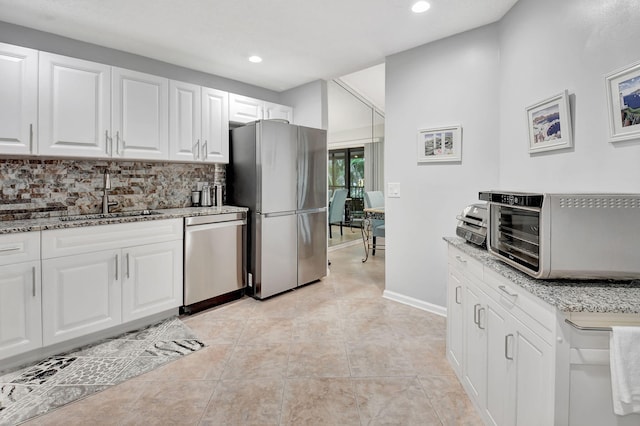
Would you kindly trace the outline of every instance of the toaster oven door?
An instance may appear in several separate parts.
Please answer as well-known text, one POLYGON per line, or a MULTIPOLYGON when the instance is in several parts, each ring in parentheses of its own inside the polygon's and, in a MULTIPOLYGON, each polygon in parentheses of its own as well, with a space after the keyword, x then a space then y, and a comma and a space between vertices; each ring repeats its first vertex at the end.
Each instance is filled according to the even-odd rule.
POLYGON ((534 273, 538 273, 540 268, 540 211, 536 209, 509 206, 491 203, 490 208, 490 223, 489 227, 490 237, 490 248, 497 254, 521 266, 534 273))

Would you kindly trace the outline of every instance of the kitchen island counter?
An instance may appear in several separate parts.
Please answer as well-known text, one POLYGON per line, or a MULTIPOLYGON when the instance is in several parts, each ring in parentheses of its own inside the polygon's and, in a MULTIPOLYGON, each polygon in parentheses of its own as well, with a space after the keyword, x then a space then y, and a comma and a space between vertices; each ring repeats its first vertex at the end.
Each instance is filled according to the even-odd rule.
POLYGON ((126 212, 114 213, 113 216, 104 215, 65 216, 37 219, 32 219, 8 221, 0 221, 0 234, 6 234, 53 229, 59 229, 113 224, 189 217, 209 215, 216 215, 228 213, 247 212, 248 208, 244 207, 228 206, 222 206, 220 207, 194 207, 163 209, 154 209, 150 210, 150 214, 134 214, 137 212, 126 212))
POLYGON ((492 271, 505 278, 562 312, 567 313, 599 313, 622 314, 640 314, 640 280, 627 281, 613 280, 539 280, 531 277, 500 261, 486 250, 466 242, 464 239, 456 237, 443 237, 447 243, 480 262, 486 270, 492 271))

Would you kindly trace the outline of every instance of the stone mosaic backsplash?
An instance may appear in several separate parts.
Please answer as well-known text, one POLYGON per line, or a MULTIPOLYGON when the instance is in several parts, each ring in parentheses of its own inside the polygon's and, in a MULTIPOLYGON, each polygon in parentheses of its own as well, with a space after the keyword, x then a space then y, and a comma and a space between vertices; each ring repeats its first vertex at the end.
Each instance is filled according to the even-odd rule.
POLYGON ((191 206, 191 191, 196 189, 197 182, 206 182, 224 187, 226 180, 225 164, 181 163, 134 161, 20 158, 0 158, 0 221, 9 220, 32 219, 71 215, 98 213, 102 211, 103 175, 105 170, 109 171, 111 179, 110 201, 115 201, 119 204, 110 208, 112 212, 148 209, 181 208, 191 206))

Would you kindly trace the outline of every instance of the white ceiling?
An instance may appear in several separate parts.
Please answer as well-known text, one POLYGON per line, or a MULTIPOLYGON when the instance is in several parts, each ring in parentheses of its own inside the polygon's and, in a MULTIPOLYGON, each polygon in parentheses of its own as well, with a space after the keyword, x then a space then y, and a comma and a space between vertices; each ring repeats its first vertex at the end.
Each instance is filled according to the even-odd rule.
POLYGON ((515 4, 517 0, 430 0, 432 8, 420 16, 410 12, 411 0, 112 0, 0 0, 0 20, 156 59, 277 91, 286 90, 317 79, 331 79, 382 63, 386 56, 438 39, 497 21, 515 4), (249 55, 260 55, 265 60, 259 64, 248 63, 249 55))

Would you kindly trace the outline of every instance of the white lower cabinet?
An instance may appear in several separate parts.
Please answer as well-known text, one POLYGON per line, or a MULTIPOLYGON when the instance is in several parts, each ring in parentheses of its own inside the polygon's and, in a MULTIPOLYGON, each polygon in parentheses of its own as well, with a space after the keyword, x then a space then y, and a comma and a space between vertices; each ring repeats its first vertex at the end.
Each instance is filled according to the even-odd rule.
POLYGON ((0 235, 0 359, 17 355, 42 346, 41 294, 40 251, 40 232, 27 232, 21 233, 0 235))
POLYGON ((476 286, 466 279, 464 295, 464 326, 463 330, 465 338, 464 344, 463 367, 463 381, 466 388, 480 405, 484 407, 486 400, 486 390, 487 371, 486 367, 487 359, 487 334, 486 325, 482 326, 480 320, 487 321, 481 318, 483 301, 483 296, 476 286))
POLYGON ((183 251, 182 240, 127 248, 123 250, 122 320, 126 322, 137 319, 178 306, 182 305, 182 290, 183 251))
POLYGON ((40 281, 40 261, 32 261, 12 265, 0 266, 0 359, 20 354, 42 346, 41 298, 40 281))
POLYGON ((464 335, 463 331, 464 321, 463 313, 464 313, 462 301, 464 288, 461 273, 452 267, 449 267, 447 303, 448 304, 447 315, 447 356, 455 372, 460 376, 462 373, 464 335))
POLYGON ((115 326, 122 322, 121 307, 120 265, 120 250, 107 250, 84 254, 43 260, 43 304, 42 308, 43 318, 43 342, 45 346, 115 326))
POLYGON ((447 356, 465 389, 479 411, 484 422, 493 425, 554 425, 555 398, 554 385, 555 364, 551 333, 544 333, 544 339, 527 325, 535 320, 525 315, 521 305, 525 296, 500 283, 487 282, 479 277, 483 265, 454 248, 450 248, 448 289, 447 356))
POLYGON ((183 255, 182 218, 156 221, 127 223, 78 228, 48 230, 42 232, 42 251, 43 337, 44 345, 54 344, 109 328, 124 323, 182 306, 182 261, 183 255))

